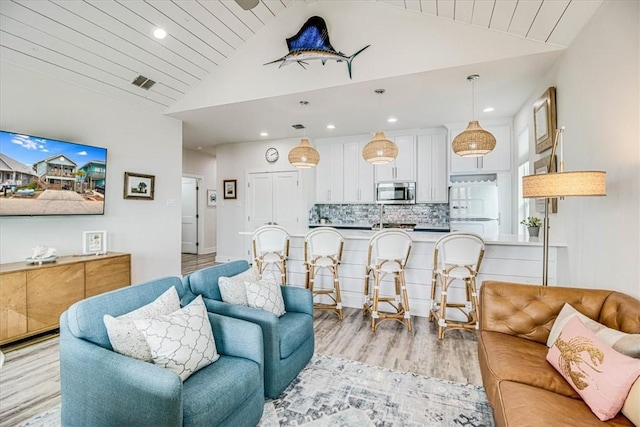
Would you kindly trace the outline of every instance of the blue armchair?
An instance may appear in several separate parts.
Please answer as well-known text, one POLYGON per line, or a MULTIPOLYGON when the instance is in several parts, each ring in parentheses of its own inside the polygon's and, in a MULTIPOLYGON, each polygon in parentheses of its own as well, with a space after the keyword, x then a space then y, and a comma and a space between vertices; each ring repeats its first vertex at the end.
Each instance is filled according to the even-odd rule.
POLYGON ((103 320, 103 315, 119 316, 151 302, 172 286, 176 287, 180 296, 185 294, 181 278, 170 277, 120 289, 77 302, 60 316, 60 360, 62 411, 62 425, 81 426, 255 426, 261 418, 264 405, 262 332, 255 324, 208 313, 217 349, 221 356, 216 362, 196 372, 183 382, 177 374, 156 365, 113 352, 103 320))
POLYGON ((249 264, 245 261, 235 261, 198 270, 182 279, 189 295, 184 302, 201 294, 209 312, 244 320, 258 324, 262 329, 264 345, 264 365, 265 397, 277 398, 305 366, 314 354, 313 303, 311 292, 303 288, 288 286, 281 286, 286 313, 280 317, 264 310, 238 305, 229 304, 222 301, 218 283, 219 276, 231 277, 249 269, 249 264))

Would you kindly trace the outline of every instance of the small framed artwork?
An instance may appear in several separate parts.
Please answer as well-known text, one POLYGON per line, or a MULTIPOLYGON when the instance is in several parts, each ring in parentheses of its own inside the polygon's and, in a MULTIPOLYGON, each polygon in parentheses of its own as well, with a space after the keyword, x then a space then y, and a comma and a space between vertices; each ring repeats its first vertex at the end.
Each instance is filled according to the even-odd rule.
POLYGON ((237 199, 237 180, 233 179, 235 180, 223 180, 224 198, 225 199, 237 199))
MULTIPOLYGON (((536 175, 548 173, 551 160, 551 155, 549 155, 540 159, 534 163, 534 172, 536 175)), ((536 199, 536 212, 544 212, 544 208, 545 198, 536 199)), ((550 205, 550 213, 557 213, 558 205, 558 198, 552 198, 550 205)), ((553 163, 551 166, 551 172, 555 172, 557 165, 557 156, 555 156, 553 163)))
POLYGON ((556 95, 554 87, 549 87, 534 105, 533 111, 534 113, 534 131, 536 154, 539 154, 552 147, 557 124, 556 113, 556 95))
POLYGON ((107 254, 107 231, 84 231, 83 234, 83 255, 89 255, 93 254, 98 255, 103 254, 107 254))
POLYGON ((155 176, 128 172, 125 172, 124 177, 124 198, 127 199, 150 200, 154 200, 154 192, 155 176))
POLYGON ((215 190, 208 189, 207 192, 207 206, 216 206, 217 202, 217 191, 215 190))

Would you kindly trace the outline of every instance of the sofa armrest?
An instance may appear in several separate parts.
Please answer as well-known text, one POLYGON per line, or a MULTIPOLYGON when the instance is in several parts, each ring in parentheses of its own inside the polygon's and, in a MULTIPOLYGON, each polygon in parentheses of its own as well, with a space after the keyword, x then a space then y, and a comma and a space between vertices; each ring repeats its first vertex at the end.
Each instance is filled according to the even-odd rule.
POLYGON ((285 303, 285 310, 288 312, 296 312, 308 314, 313 316, 313 297, 311 292, 307 289, 295 286, 287 285, 288 286, 281 286, 283 298, 285 303))
POLYGON ((611 292, 601 290, 534 285, 492 281, 483 281, 480 292, 480 330, 497 332, 512 335, 542 343, 546 343, 551 328, 557 316, 564 304, 568 303, 587 316, 593 319, 598 319, 602 305, 611 292))
POLYGON ((262 330, 259 325, 245 321, 212 313, 208 313, 217 349, 220 354, 239 357, 252 360, 259 364, 263 369, 264 361, 262 330))
POLYGON ((156 365, 125 356, 73 336, 68 327, 65 313, 62 313, 60 327, 60 365, 62 405, 62 425, 103 425, 107 422, 113 425, 135 425, 178 426, 182 424, 182 382, 176 374, 156 365))

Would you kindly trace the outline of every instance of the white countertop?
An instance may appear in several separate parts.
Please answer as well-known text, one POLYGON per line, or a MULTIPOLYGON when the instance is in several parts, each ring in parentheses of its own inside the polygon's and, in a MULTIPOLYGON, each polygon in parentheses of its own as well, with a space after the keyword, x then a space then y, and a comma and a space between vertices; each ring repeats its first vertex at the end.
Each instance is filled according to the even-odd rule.
MULTIPOLYGON (((495 238, 484 238, 485 244, 490 245, 519 246, 542 246, 543 241, 542 236, 537 238, 526 235, 502 234, 495 238)), ((414 242, 434 243, 440 238, 448 234, 447 232, 433 232, 413 231, 408 233, 414 242)), ((359 230, 341 229, 340 231, 346 239, 355 240, 369 240, 375 233, 375 231, 365 230, 359 230)), ((313 228, 303 228, 295 231, 289 231, 291 237, 302 238, 313 228)), ((555 247, 566 247, 566 243, 557 241, 551 240, 548 246, 555 247)), ((239 235, 252 235, 252 232, 242 231, 239 235)))

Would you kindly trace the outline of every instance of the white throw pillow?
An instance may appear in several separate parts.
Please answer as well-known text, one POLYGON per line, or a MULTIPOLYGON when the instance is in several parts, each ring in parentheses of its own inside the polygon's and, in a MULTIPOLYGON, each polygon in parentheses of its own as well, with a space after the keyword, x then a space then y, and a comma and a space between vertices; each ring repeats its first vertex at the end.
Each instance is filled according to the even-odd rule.
POLYGON ((198 370, 211 364, 219 358, 206 309, 201 295, 185 307, 172 313, 154 318, 134 320, 136 327, 145 337, 150 348, 153 362, 158 365, 177 373, 183 381, 198 370))
POLYGON ((235 276, 227 277, 220 277, 218 283, 221 295, 223 301, 227 303, 246 306, 248 306, 244 281, 255 282, 259 279, 259 274, 257 268, 253 267, 235 276))
POLYGON ((640 334, 630 334, 607 327, 596 321, 582 314, 569 304, 565 303, 561 311, 558 315, 551 329, 547 342, 547 346, 551 347, 564 327, 572 318, 577 316, 583 323, 588 328, 603 342, 611 347, 618 352, 634 358, 640 358, 640 334))
POLYGON ((115 352, 134 358, 150 362, 152 358, 146 339, 138 330, 134 324, 134 320, 168 314, 180 309, 180 303, 177 291, 175 287, 171 287, 154 301, 133 311, 115 318, 109 315, 104 315, 103 320, 105 324, 111 344, 115 352))
POLYGON ((261 279, 260 281, 254 282, 245 281, 246 291, 246 295, 249 307, 258 308, 272 313, 279 317, 285 313, 285 307, 280 284, 272 282, 268 280, 261 279))

